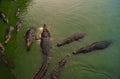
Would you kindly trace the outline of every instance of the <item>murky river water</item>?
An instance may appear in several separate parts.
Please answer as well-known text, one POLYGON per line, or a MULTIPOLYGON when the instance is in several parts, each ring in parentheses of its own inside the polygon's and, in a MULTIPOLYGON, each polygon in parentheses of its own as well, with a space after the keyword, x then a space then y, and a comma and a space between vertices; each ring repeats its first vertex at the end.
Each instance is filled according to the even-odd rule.
POLYGON ((6 49, 6 54, 10 62, 10 64, 13 68, 10 73, 4 65, 0 64, 0 79, 32 79, 34 75, 40 66, 41 66, 42 58, 41 50, 38 42, 35 42, 32 46, 31 51, 26 51, 26 49, 24 39, 24 35, 26 31, 29 27, 33 27, 37 29, 38 29, 45 23, 49 25, 49 29, 52 35, 53 51, 52 53, 50 66, 46 75, 44 79, 48 78, 50 73, 56 66, 58 61, 66 55, 79 48, 83 46, 85 46, 92 43, 92 42, 104 40, 113 40, 113 41, 112 45, 108 48, 104 50, 100 51, 95 51, 87 54, 74 56, 71 56, 69 60, 61 74, 59 79, 119 79, 120 77, 120 34, 119 36, 120 28, 120 23, 119 25, 120 17, 120 0, 16 0, 16 2, 14 2, 10 0, 0 0, 0 11, 4 12, 7 16, 9 20, 9 24, 4 24, 1 19, 0 22, 0 41, 2 44, 4 40, 5 30, 11 25, 15 26, 19 18, 25 20, 24 21, 24 26, 21 31, 17 34, 15 32, 12 34, 12 38, 8 44, 4 45, 6 49), (73 34, 79 32, 83 32, 87 33, 87 36, 81 41, 77 41, 59 48, 57 46, 56 48, 56 43, 60 40, 73 34), (15 12, 18 6, 21 9, 20 16, 18 17, 15 16, 15 12))

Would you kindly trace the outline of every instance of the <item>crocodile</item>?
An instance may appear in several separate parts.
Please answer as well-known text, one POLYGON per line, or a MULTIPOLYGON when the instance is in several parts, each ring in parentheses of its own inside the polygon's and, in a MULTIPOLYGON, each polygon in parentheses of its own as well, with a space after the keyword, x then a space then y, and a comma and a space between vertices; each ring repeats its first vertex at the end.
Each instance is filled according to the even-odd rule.
POLYGON ((49 30, 48 31, 47 26, 45 23, 43 26, 43 30, 41 34, 41 40, 40 45, 42 52, 43 56, 43 60, 42 65, 39 70, 34 76, 33 79, 42 79, 45 75, 47 71, 49 64, 49 60, 52 48, 52 44, 50 39, 51 37, 49 30))
POLYGON ((67 61, 70 56, 71 55, 66 55, 65 57, 58 62, 58 66, 52 71, 49 77, 49 79, 58 79, 59 76, 64 67, 67 62, 67 61))
POLYGON ((0 12, 0 17, 3 21, 4 23, 8 24, 9 21, 5 14, 2 12, 0 12))
POLYGON ((11 33, 13 32, 14 28, 15 27, 11 26, 6 30, 5 41, 4 42, 5 44, 9 42, 7 41, 9 41, 11 37, 11 33))
POLYGON ((9 66, 8 59, 7 59, 5 54, 5 50, 4 46, 0 43, 0 58, 1 62, 7 66, 9 66))
POLYGON ((67 37, 67 38, 63 40, 58 42, 57 45, 59 47, 70 43, 74 41, 76 41, 85 37, 86 34, 84 33, 77 33, 75 34, 71 35, 73 36, 67 37))
POLYGON ((81 48, 76 51, 71 52, 75 55, 81 53, 86 53, 91 52, 97 50, 101 50, 106 48, 113 42, 111 41, 107 40, 109 41, 106 40, 105 41, 101 41, 92 43, 92 44, 81 48))
POLYGON ((17 34, 23 26, 23 20, 21 20, 17 23, 16 28, 17 34))
POLYGON ((24 38, 25 36, 25 40, 27 48, 28 50, 30 48, 35 39, 36 32, 35 29, 31 28, 29 28, 26 32, 24 38))
POLYGON ((16 15, 17 17, 20 13, 20 8, 17 8, 15 16, 16 15))

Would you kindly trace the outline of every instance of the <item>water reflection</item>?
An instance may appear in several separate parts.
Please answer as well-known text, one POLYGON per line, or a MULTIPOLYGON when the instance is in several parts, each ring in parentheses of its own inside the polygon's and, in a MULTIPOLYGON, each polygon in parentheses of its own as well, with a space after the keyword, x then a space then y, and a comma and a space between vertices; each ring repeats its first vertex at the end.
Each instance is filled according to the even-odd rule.
POLYGON ((41 27, 37 28, 36 35, 36 40, 38 44, 40 44, 41 38, 41 34, 43 30, 43 29, 42 25, 41 27))

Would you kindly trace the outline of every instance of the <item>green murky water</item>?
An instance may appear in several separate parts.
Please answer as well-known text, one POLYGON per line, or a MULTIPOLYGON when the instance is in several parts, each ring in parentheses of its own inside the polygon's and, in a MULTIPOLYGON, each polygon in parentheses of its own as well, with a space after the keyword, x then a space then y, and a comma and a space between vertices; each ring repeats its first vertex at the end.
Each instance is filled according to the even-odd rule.
POLYGON ((96 51, 83 55, 71 56, 69 60, 61 74, 59 79, 119 79, 120 77, 120 48, 119 50, 120 44, 120 34, 119 36, 120 28, 120 23, 119 25, 120 17, 120 0, 16 0, 16 2, 14 2, 10 0, 0 0, 0 11, 4 12, 7 16, 9 19, 9 24, 4 24, 1 19, 0 22, 0 42, 3 43, 4 41, 5 30, 11 25, 15 26, 17 22, 20 18, 24 20, 24 26, 21 31, 17 34, 15 32, 12 34, 12 38, 8 44, 4 45, 6 49, 6 54, 10 62, 10 64, 13 68, 10 72, 4 65, 0 64, 0 79, 32 79, 34 75, 40 66, 41 66, 42 58, 41 50, 37 41, 32 46, 31 51, 26 51, 26 49, 24 39, 24 35, 26 31, 29 27, 33 27, 37 29, 45 23, 49 25, 49 29, 51 32, 52 36, 53 50, 51 59, 51 63, 47 73, 44 79, 47 79, 50 73, 56 66, 58 61, 62 58, 67 54, 83 46, 85 46, 92 43, 93 42, 97 41, 110 39, 113 40, 113 44, 108 48, 104 50, 100 51, 96 51), (59 48, 56 47, 57 40, 58 41, 76 32, 83 32, 87 33, 87 35, 84 40, 80 41, 77 41, 59 48), (15 16, 15 12, 18 6, 21 10, 19 18, 15 16))

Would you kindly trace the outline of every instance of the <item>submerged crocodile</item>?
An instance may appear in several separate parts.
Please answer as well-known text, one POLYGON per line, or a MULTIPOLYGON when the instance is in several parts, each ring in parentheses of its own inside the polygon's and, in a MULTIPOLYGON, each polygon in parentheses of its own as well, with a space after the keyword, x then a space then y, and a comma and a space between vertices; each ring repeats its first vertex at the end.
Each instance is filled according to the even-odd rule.
POLYGON ((9 66, 8 60, 7 59, 5 55, 5 49, 1 43, 0 44, 0 59, 2 63, 8 66, 9 66))
POLYGON ((11 33, 13 32, 14 28, 15 27, 11 26, 7 29, 5 37, 5 44, 9 42, 7 41, 9 41, 11 37, 11 33))
POLYGON ((36 35, 35 29, 31 28, 30 28, 26 31, 25 36, 25 40, 27 48, 28 50, 30 48, 35 39, 35 35, 36 35))
POLYGON ((21 20, 17 23, 16 28, 16 30, 18 33, 23 26, 23 20, 21 20))
POLYGON ((43 58, 42 66, 41 66, 39 70, 35 75, 33 78, 34 79, 42 79, 45 75, 47 71, 49 64, 49 60, 52 48, 52 44, 50 39, 51 37, 49 30, 48 31, 47 26, 45 23, 43 26, 43 32, 41 34, 41 41, 40 46, 42 50, 43 58))
POLYGON ((54 69, 50 75, 49 79, 58 79, 59 76, 62 70, 67 62, 67 61, 70 56, 71 55, 67 55, 61 60, 60 60, 56 69, 54 69))
POLYGON ((8 24, 9 20, 8 22, 8 19, 3 12, 0 12, 0 17, 3 21, 4 23, 8 24))
POLYGON ((70 43, 74 41, 76 41, 85 37, 86 34, 84 33, 77 33, 73 35, 57 43, 58 48, 59 47, 70 43))
POLYGON ((74 55, 81 53, 86 53, 97 50, 101 50, 106 48, 113 42, 111 41, 101 41, 99 42, 95 42, 90 45, 86 46, 81 48, 76 51, 73 52, 74 55))
POLYGON ((42 79, 45 75, 47 71, 49 64, 49 57, 48 57, 44 55, 42 64, 39 70, 38 69, 38 73, 37 71, 33 78, 34 79, 42 79))

